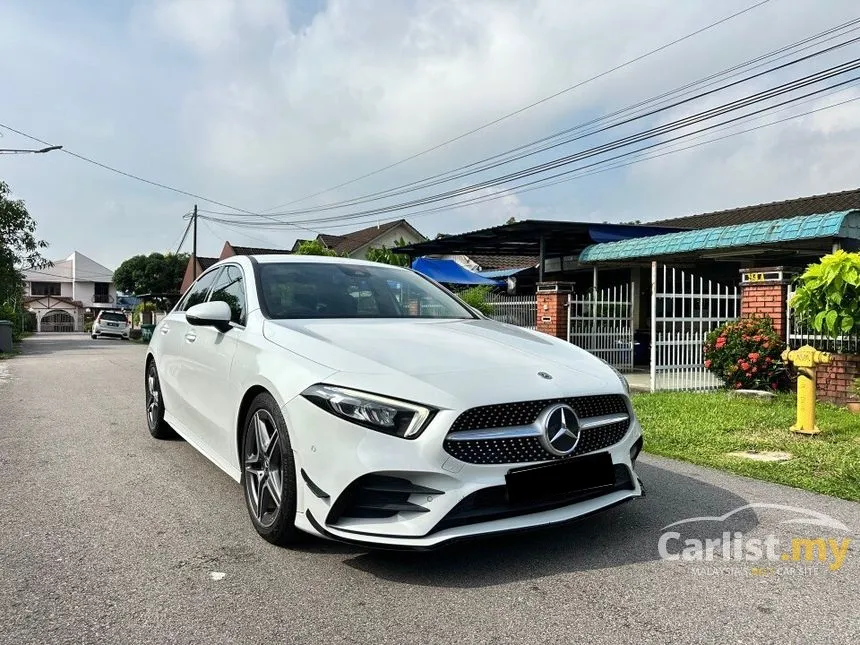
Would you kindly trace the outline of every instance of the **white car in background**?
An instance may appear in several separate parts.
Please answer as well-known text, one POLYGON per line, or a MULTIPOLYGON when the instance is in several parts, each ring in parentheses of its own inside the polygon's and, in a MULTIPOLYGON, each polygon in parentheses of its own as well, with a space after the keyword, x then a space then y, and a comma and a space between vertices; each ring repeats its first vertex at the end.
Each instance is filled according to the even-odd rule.
POLYGON ((98 313, 93 323, 91 331, 91 336, 94 340, 104 336, 117 337, 128 341, 130 327, 128 318, 123 312, 117 311, 107 311, 105 310, 98 313))
POLYGON ((169 315, 156 326, 145 361, 146 415, 150 433, 164 439, 176 432, 242 486, 251 522, 261 536, 279 546, 292 543, 304 532, 350 543, 386 548, 425 549, 477 536, 560 524, 643 495, 634 467, 643 442, 624 378, 604 362, 565 341, 485 319, 440 286, 415 272, 382 264, 335 258, 272 255, 223 259, 200 276, 169 315))

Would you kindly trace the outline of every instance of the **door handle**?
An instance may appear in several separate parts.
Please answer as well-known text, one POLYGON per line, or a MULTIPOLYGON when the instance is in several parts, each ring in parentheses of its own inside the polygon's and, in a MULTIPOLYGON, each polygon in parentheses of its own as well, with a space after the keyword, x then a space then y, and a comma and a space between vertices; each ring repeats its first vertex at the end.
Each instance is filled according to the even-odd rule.
POLYGON ((170 327, 167 325, 163 325, 160 330, 160 332, 162 335, 166 335, 170 331, 170 327))
POLYGON ((190 332, 185 334, 185 340, 188 342, 192 342, 196 341, 197 337, 196 333, 190 332))

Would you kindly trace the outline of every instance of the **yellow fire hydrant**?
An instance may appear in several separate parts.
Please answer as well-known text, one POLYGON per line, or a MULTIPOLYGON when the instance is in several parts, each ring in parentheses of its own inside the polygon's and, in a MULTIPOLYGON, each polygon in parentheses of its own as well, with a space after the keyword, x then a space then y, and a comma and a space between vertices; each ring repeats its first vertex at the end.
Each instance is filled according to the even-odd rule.
POLYGON ((808 345, 806 345, 796 350, 785 350, 782 355, 783 361, 790 361, 797 369, 798 373, 797 396, 797 422, 790 429, 791 431, 806 434, 816 434, 820 432, 816 424, 816 376, 817 366, 830 363, 831 357, 829 353, 819 351, 808 345))

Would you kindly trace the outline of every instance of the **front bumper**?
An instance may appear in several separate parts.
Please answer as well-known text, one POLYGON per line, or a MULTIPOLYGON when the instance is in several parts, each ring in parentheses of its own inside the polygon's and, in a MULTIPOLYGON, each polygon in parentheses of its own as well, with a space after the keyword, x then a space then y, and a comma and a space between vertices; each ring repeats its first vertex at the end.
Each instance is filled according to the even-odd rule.
POLYGON ((443 450, 443 441, 458 412, 441 410, 418 439, 406 440, 362 428, 332 415, 298 396, 283 407, 284 416, 289 428, 296 462, 298 491, 296 525, 301 529, 327 538, 375 547, 398 549, 429 549, 479 536, 525 530, 566 523, 641 496, 645 493, 634 469, 635 457, 641 444, 641 429, 634 416, 625 435, 619 442, 600 452, 609 453, 616 475, 616 486, 537 506, 504 506, 506 475, 511 470, 528 464, 474 464, 460 461, 443 450), (411 493, 402 495, 391 508, 400 509, 387 515, 358 517, 343 514, 343 505, 358 482, 366 480, 370 476, 388 482, 412 484, 411 493))

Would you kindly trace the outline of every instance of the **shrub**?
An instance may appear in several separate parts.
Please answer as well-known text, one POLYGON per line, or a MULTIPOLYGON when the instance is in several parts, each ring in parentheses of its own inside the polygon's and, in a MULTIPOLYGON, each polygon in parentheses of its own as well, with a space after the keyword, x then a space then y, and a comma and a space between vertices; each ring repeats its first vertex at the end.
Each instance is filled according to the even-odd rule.
POLYGON ((784 344, 774 330, 771 320, 767 318, 749 318, 727 323, 708 334, 704 347, 704 364, 707 369, 723 380, 729 389, 755 389, 778 390, 785 389, 789 382, 787 369, 781 358, 784 344))
POLYGON ((849 253, 839 250, 834 253, 823 257, 820 262, 808 266, 807 270, 798 278, 798 289, 789 304, 800 321, 811 326, 815 331, 834 337, 844 334, 860 333, 860 253, 849 253))
POLYGON ((493 313, 493 305, 486 301, 491 288, 487 286, 476 286, 462 291, 457 294, 460 299, 470 306, 477 310, 481 313, 488 316, 493 313))
POLYGON ((18 307, 11 304, 0 304, 0 320, 7 320, 12 322, 12 330, 13 340, 17 342, 27 333, 35 331, 36 327, 35 313, 23 310, 18 307))

